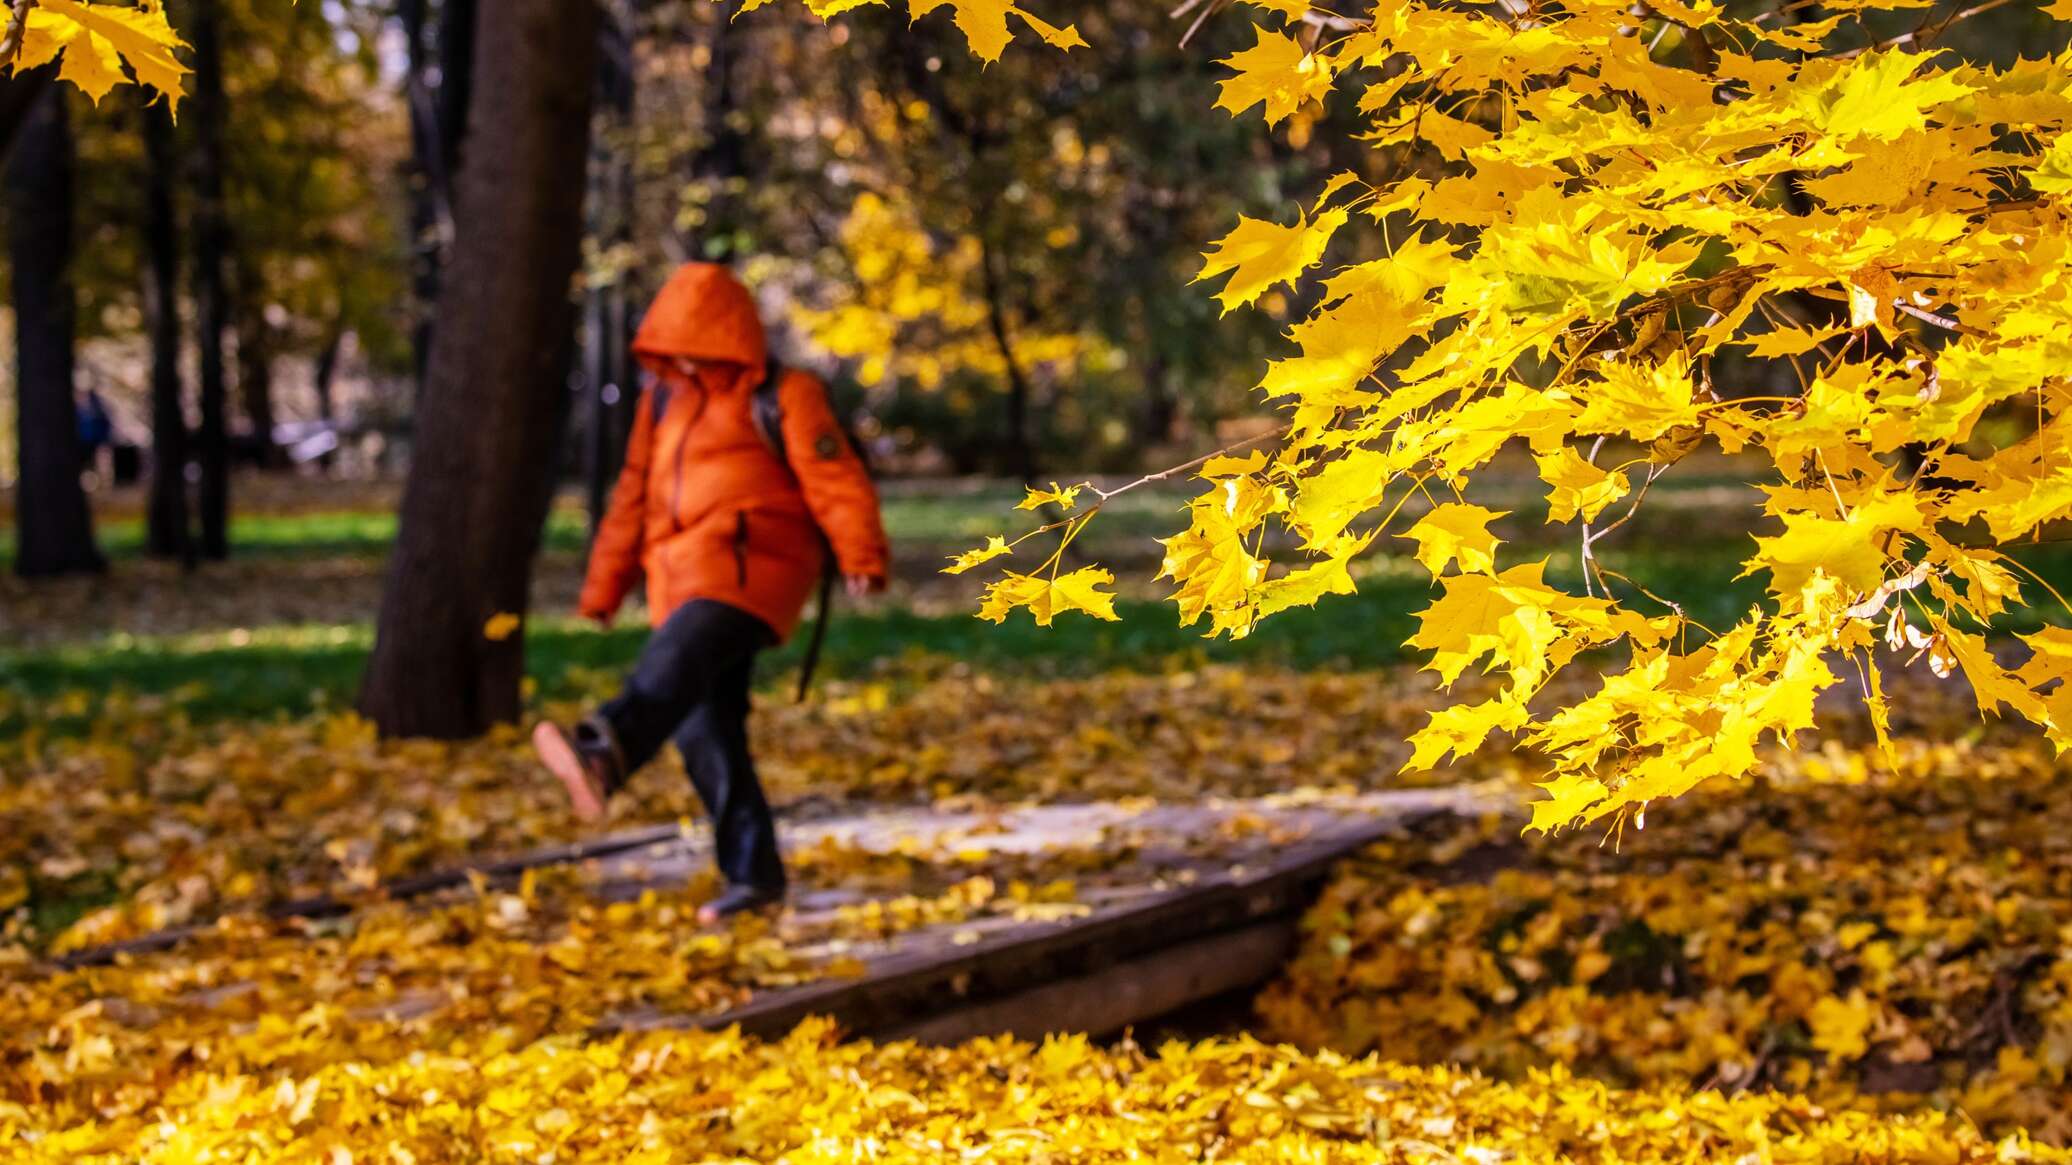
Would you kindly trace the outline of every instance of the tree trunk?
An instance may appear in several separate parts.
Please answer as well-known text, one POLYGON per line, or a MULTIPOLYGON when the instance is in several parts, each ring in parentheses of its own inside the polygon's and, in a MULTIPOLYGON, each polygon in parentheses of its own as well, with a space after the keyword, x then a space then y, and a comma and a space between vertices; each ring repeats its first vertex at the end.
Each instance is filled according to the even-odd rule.
MULTIPOLYGON (((601 521, 609 493, 623 458, 624 437, 619 418, 628 414, 623 405, 638 392, 632 381, 626 330, 627 275, 622 269, 610 285, 590 288, 583 301, 583 383, 585 403, 583 457, 587 508, 593 533, 601 521)), ((631 243, 633 218, 632 130, 635 77, 633 32, 628 14, 606 9, 603 16, 597 79, 601 129, 591 144, 588 200, 590 233, 600 247, 612 248, 631 243)))
POLYGON ((474 94, 469 115, 470 154, 457 186, 456 239, 443 285, 409 473, 373 651, 360 693, 360 708, 386 736, 467 737, 521 711, 522 633, 491 640, 483 629, 492 616, 527 611, 533 562, 554 485, 554 455, 567 404, 565 370, 573 319, 570 289, 580 255, 583 186, 599 29, 595 5, 563 0, 502 0, 477 23, 474 94))
POLYGON ((25 120, 55 76, 52 68, 40 68, 24 72, 12 71, 0 76, 0 162, 5 160, 25 120))
POLYGON ((437 103, 437 118, 443 170, 447 177, 449 207, 453 195, 452 184, 460 170, 468 123, 469 100, 473 83, 477 13, 477 0, 443 0, 439 24, 438 47, 440 74, 437 103))
POLYGON ((273 333, 259 306, 261 289, 255 273, 248 273, 239 280, 238 345, 238 389, 247 424, 251 432, 258 465, 266 469, 281 469, 287 466, 286 453, 272 438, 276 422, 273 398, 273 333))
POLYGON ((1004 288, 994 268, 994 249, 982 234, 980 261, 983 292, 987 301, 989 329, 1006 370, 1008 381, 1006 428, 1004 439, 1007 473, 1025 483, 1033 486, 1037 468, 1029 415, 1032 392, 1026 374, 1020 364, 1007 321, 1004 288))
POLYGON ((747 144, 737 113, 738 108, 736 58, 744 30, 736 24, 743 0, 725 0, 713 21, 708 45, 710 56, 705 76, 706 107, 704 112, 705 142, 695 158, 693 179, 706 188, 705 216, 695 256, 726 262, 740 257, 746 219, 739 188, 746 176, 747 144))
POLYGON ((229 243, 224 188, 224 101, 220 25, 220 0, 194 0, 187 32, 192 39, 195 89, 193 104, 196 129, 195 294, 199 344, 200 422, 196 452, 199 463, 199 552, 204 558, 227 559, 230 458, 227 424, 227 377, 224 342, 230 324, 226 271, 229 243))
POLYGON ((73 373, 76 299, 71 270, 74 157, 65 90, 49 86, 23 121, 6 175, 13 299, 16 316, 19 468, 15 568, 25 578, 100 571, 106 564, 95 544, 90 511, 81 479, 83 465, 73 373))
POLYGON ((319 467, 328 472, 335 464, 338 438, 335 396, 335 381, 345 334, 344 328, 334 327, 316 360, 313 371, 313 387, 320 419, 331 427, 332 445, 317 458, 319 467))
POLYGON ((157 557, 176 558, 191 568, 195 562, 195 546, 189 520, 187 432, 183 386, 179 361, 181 337, 178 298, 179 236, 173 195, 177 180, 172 120, 164 105, 154 105, 143 112, 146 159, 146 215, 144 228, 148 265, 144 299, 152 358, 151 403, 153 454, 147 518, 146 552, 157 557))
POLYGON ((474 71, 476 0, 442 0, 435 23, 428 0, 400 0, 398 12, 406 47, 405 88, 413 141, 413 193, 411 213, 414 293, 421 313, 413 334, 416 373, 420 390, 425 381, 434 325, 433 307, 439 300, 442 270, 451 239, 455 188, 461 162, 474 71), (435 60, 439 79, 435 87, 431 80, 435 60))

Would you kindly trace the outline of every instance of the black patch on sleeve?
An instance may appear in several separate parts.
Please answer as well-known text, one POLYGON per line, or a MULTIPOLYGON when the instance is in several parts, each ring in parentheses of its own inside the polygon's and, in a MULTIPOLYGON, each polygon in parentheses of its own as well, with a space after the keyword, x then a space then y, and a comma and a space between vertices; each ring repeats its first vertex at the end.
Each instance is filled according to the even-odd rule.
POLYGON ((840 458, 842 451, 842 443, 840 438, 836 433, 829 431, 821 434, 815 441, 814 450, 816 456, 823 460, 834 460, 840 458))

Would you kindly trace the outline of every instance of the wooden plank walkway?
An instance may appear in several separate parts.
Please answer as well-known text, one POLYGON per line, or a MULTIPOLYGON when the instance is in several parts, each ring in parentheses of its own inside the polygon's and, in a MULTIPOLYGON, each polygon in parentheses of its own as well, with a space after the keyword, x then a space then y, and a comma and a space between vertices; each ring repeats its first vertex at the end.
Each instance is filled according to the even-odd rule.
MULTIPOLYGON (((999 815, 948 815, 890 812, 830 823, 815 832, 868 847, 892 845, 932 828, 931 844, 1024 853, 1094 843, 1121 827, 1164 842, 1141 851, 1136 868, 1151 875, 1081 896, 1086 913, 1052 920, 993 919, 923 928, 843 952, 864 962, 865 974, 766 993, 731 1011, 701 1017, 637 1011, 608 1018, 607 1028, 738 1027, 752 1035, 778 1035, 810 1016, 828 1016, 854 1035, 952 1042, 980 1034, 1073 1031, 1102 1034, 1271 977, 1293 947, 1296 921, 1336 861, 1433 814, 1486 812, 1500 802, 1489 789, 1451 788, 1307 799, 1264 799, 1137 807, 1113 803, 1036 807, 999 815), (1239 820, 1253 832, 1230 848, 1203 850, 1198 841, 1239 820)), ((663 859, 663 877, 693 849, 681 847, 663 859)))
MULTIPOLYGON (((900 891, 824 887, 797 895, 778 931, 808 938, 790 951, 807 964, 840 959, 863 973, 762 991, 732 1010, 701 1015, 634 1009, 606 1016, 600 1030, 736 1026, 753 1035, 778 1035, 810 1016, 829 1016, 850 1034, 950 1042, 981 1034, 1106 1033, 1269 978, 1293 950, 1297 920, 1336 860, 1433 814, 1487 812, 1509 798, 1488 786, 1206 801, 1197 803, 1107 802, 1012 807, 982 812, 942 812, 923 807, 885 809, 785 824, 782 841, 793 854, 826 845, 877 854, 954 854, 967 863, 995 854, 1124 853, 1128 857, 1078 885, 1074 903, 921 926, 873 940, 827 940, 828 922, 845 909, 894 898, 900 891)), ((574 866, 584 893, 616 899, 686 883, 710 868, 704 830, 654 827, 415 877, 387 886, 389 898, 437 897, 484 879, 506 883, 539 866, 574 866)), ((173 948, 196 927, 73 954, 65 963, 76 966, 173 948)), ((274 917, 319 917, 353 910, 352 901, 317 898, 273 906, 274 917)), ((397 999, 379 1015, 405 1019, 440 1006, 432 996, 397 999)))

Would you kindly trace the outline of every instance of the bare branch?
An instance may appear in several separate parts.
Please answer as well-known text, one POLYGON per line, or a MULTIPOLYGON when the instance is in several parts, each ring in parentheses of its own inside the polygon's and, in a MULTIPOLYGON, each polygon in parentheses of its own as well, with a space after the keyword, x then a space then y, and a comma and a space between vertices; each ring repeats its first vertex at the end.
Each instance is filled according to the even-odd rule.
POLYGON ((35 8, 38 0, 9 0, 10 20, 4 33, 0 33, 0 66, 13 67, 23 48, 27 21, 31 10, 35 8))

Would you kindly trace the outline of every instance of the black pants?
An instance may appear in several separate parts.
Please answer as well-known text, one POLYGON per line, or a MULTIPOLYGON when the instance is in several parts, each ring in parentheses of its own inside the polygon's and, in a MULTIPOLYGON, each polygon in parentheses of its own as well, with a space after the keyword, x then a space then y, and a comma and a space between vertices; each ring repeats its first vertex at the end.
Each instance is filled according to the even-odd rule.
POLYGON ((771 811, 748 749, 747 720, 755 655, 776 640, 771 628, 759 618, 721 602, 696 599, 675 611, 648 641, 621 694, 599 709, 616 734, 628 776, 648 762, 673 737, 692 781, 713 822, 719 870, 730 884, 780 889, 785 882, 771 811))

